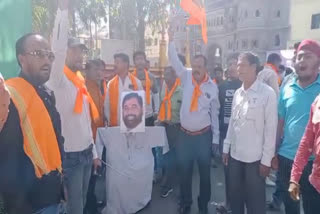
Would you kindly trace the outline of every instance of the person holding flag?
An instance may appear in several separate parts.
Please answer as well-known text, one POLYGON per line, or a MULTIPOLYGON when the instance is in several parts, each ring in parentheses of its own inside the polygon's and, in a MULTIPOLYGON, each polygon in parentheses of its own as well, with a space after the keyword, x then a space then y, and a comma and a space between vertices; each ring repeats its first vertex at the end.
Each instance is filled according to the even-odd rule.
POLYGON ((193 162, 197 161, 199 167, 200 179, 200 194, 198 198, 198 208, 202 214, 208 212, 208 203, 211 197, 211 184, 210 177, 211 155, 211 149, 217 151, 219 147, 219 108, 218 89, 216 85, 209 77, 207 69, 207 60, 205 56, 201 55, 195 56, 192 63, 192 71, 187 70, 182 64, 177 54, 173 40, 175 35, 170 27, 169 32, 169 59, 172 66, 181 80, 183 95, 180 113, 181 127, 181 131, 176 148, 177 154, 177 159, 180 177, 181 197, 179 213, 189 213, 191 208, 192 200, 192 176, 193 162))

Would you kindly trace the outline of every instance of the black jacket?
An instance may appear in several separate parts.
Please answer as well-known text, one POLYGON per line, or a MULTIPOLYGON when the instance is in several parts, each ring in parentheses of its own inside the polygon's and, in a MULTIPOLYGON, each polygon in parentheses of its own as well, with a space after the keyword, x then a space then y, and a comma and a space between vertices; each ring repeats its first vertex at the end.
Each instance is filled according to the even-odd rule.
MULTIPOLYGON (((23 136, 21 128, 19 115, 17 109, 11 100, 8 119, 0 133, 0 193, 3 198, 7 212, 13 214, 21 213, 26 214, 31 213, 46 207, 60 202, 62 189, 61 174, 57 171, 52 172, 48 175, 43 176, 40 180, 35 175, 34 167, 29 158, 25 153, 23 147, 23 136)), ((55 106, 55 98, 53 92, 52 92, 44 86, 35 87, 38 94, 43 101, 45 106, 47 109, 51 119, 57 139, 62 157, 63 157, 63 147, 64 139, 61 134, 61 125, 60 116, 55 106)))

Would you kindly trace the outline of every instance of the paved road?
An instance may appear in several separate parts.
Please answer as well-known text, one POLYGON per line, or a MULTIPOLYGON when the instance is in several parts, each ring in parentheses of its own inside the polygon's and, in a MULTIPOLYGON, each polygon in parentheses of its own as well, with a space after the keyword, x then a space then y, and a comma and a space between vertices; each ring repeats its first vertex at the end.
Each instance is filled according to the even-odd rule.
MULTIPOLYGON (((177 201, 178 189, 176 188, 172 194, 167 198, 163 200, 160 196, 160 189, 159 185, 155 185, 153 191, 152 201, 148 207, 140 212, 138 214, 177 214, 177 208, 178 210, 177 201)), ((223 169, 221 165, 217 169, 212 168, 211 172, 212 178, 212 202, 222 202, 224 199, 224 180, 223 169)), ((196 166, 193 181, 193 196, 195 202, 198 195, 199 181, 199 177, 196 171, 196 166)), ((209 210, 209 214, 216 214, 214 205, 210 203, 209 210)), ((270 200, 273 189, 268 187, 267 190, 267 200, 270 200)), ((198 212, 196 203, 193 203, 192 210, 191 214, 197 214, 198 212)), ((283 210, 282 212, 268 212, 268 214, 284 214, 283 210)))

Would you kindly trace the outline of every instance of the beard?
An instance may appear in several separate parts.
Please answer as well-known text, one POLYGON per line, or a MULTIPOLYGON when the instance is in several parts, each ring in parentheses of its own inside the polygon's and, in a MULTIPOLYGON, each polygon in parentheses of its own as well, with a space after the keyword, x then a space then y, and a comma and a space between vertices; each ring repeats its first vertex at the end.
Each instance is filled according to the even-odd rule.
POLYGON ((138 115, 136 115, 130 114, 123 117, 124 124, 125 124, 128 129, 132 129, 137 127, 142 121, 142 113, 138 115))

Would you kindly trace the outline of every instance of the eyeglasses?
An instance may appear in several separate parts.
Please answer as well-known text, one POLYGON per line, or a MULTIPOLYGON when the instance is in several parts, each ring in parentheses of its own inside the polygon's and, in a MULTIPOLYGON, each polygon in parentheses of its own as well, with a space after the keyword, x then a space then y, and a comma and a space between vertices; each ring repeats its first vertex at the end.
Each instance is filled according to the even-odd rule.
POLYGON ((35 50, 35 51, 24 53, 32 56, 33 56, 40 59, 44 59, 45 57, 49 57, 47 58, 51 61, 54 61, 55 57, 54 53, 50 51, 42 50, 35 50))

